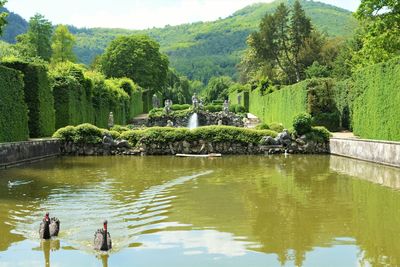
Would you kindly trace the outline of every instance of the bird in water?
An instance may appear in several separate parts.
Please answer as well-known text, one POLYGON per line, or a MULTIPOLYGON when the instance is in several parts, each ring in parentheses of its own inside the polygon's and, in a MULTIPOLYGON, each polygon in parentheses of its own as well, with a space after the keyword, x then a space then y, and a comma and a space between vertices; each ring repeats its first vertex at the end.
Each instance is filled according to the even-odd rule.
POLYGON ((95 250, 106 251, 110 250, 112 247, 112 243, 110 234, 107 230, 107 225, 108 223, 106 219, 103 223, 103 229, 99 229, 95 232, 94 239, 94 248, 95 250))
POLYGON ((41 222, 39 230, 39 234, 41 239, 49 239, 54 236, 58 236, 59 231, 60 227, 60 221, 56 218, 55 217, 51 218, 49 217, 49 213, 47 212, 44 217, 42 222, 41 222))

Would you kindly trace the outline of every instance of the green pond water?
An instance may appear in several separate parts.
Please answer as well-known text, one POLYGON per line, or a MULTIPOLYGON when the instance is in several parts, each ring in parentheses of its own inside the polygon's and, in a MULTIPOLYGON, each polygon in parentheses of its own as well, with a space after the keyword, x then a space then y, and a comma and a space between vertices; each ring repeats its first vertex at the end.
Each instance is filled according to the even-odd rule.
POLYGON ((329 156, 238 156, 212 159, 161 157, 65 157, 0 171, 0 266, 133 266, 192 267, 219 266, 400 266, 400 170, 345 158, 329 156), (50 241, 40 242, 38 235, 39 224, 46 211, 61 220, 60 237, 50 241), (91 247, 95 230, 101 227, 105 217, 108 221, 114 248, 107 254, 96 253, 91 247))

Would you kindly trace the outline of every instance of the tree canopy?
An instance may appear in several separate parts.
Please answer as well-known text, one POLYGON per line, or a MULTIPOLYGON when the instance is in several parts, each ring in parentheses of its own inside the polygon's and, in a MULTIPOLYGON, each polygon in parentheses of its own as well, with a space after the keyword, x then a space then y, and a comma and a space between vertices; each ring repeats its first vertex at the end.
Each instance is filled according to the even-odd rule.
POLYGON ((67 26, 63 25, 59 25, 55 30, 52 39, 52 61, 55 63, 68 61, 75 62, 76 57, 73 51, 73 48, 76 42, 76 38, 68 30, 67 26))
POLYGON ((100 68, 106 76, 119 78, 126 77, 130 78, 143 88, 150 89, 154 92, 161 91, 166 82, 169 62, 167 56, 160 53, 159 49, 160 47, 158 43, 149 37, 144 35, 132 35, 130 36, 121 36, 112 41, 101 58, 100 63, 100 68))
POLYGON ((52 53, 51 42, 51 38, 53 30, 51 22, 46 19, 43 15, 39 14, 35 14, 29 21, 29 25, 28 32, 24 34, 17 36, 17 47, 20 52, 25 56, 30 57, 39 57, 45 61, 49 61, 51 57, 52 53))

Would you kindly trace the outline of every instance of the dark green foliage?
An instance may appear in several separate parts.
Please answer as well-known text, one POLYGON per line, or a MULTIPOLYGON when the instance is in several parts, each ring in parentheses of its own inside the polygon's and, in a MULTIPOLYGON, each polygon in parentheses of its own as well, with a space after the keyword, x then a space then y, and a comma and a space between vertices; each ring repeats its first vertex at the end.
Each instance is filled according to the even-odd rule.
POLYGON ((29 112, 29 127, 30 137, 34 138, 51 136, 55 129, 55 122, 54 99, 47 71, 47 67, 45 65, 33 63, 29 63, 22 61, 10 61, 2 63, 11 68, 21 71, 24 75, 24 88, 25 102, 27 103, 29 112))
POLYGON ((270 128, 268 124, 266 123, 261 123, 259 124, 255 127, 257 131, 258 130, 269 130, 270 128))
POLYGON ((364 69, 356 73, 353 76, 354 83, 351 89, 350 99, 354 99, 351 105, 351 116, 353 132, 363 138, 400 141, 400 77, 400 58, 396 58, 386 63, 378 64, 364 69))
POLYGON ((246 110, 244 106, 238 104, 234 104, 229 106, 229 110, 230 112, 239 113, 244 113, 246 110))
POLYGON ((53 92, 55 104, 56 120, 56 129, 69 125, 77 125, 84 122, 94 122, 94 110, 92 101, 93 89, 92 81, 85 77, 83 72, 84 70, 78 66, 71 63, 61 63, 51 70, 50 74, 53 80, 53 92))
POLYGON ((22 74, 18 71, 0 65, 0 142, 22 141, 29 139, 28 118, 28 112, 26 103, 24 101, 24 86, 22 74))
POLYGON ((295 117, 293 121, 293 125, 294 129, 298 135, 302 135, 307 133, 311 131, 312 126, 312 118, 310 114, 304 113, 300 113, 295 117))
POLYGON ((208 105, 207 105, 203 108, 207 111, 212 112, 221 112, 223 110, 223 106, 222 105, 210 104, 208 105))
POLYGON ((331 134, 325 127, 321 126, 316 126, 318 127, 312 127, 310 131, 307 133, 306 134, 306 139, 309 140, 319 143, 324 143, 329 142, 329 140, 331 136, 331 134))
POLYGON ((228 99, 229 91, 230 86, 234 83, 233 82, 231 78, 226 76, 222 76, 220 77, 212 77, 209 82, 205 91, 206 101, 211 102, 214 100, 220 100, 224 101, 224 100, 228 99))
POLYGON ((112 41, 103 55, 101 61, 101 69, 107 77, 115 77, 120 78, 127 77, 131 79, 142 87, 151 90, 153 93, 159 91, 166 83, 168 67, 169 62, 167 57, 159 52, 159 44, 148 36, 144 35, 132 35, 130 36, 121 36, 112 41))

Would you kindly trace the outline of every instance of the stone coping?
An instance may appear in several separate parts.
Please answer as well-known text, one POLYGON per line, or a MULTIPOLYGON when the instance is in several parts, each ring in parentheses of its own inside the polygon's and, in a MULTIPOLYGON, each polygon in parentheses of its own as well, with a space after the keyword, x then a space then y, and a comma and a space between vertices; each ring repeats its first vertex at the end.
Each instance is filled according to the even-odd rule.
POLYGON ((344 138, 332 137, 331 140, 341 140, 352 141, 361 142, 378 143, 387 144, 400 145, 400 141, 391 141, 383 140, 369 139, 351 138, 344 138))

